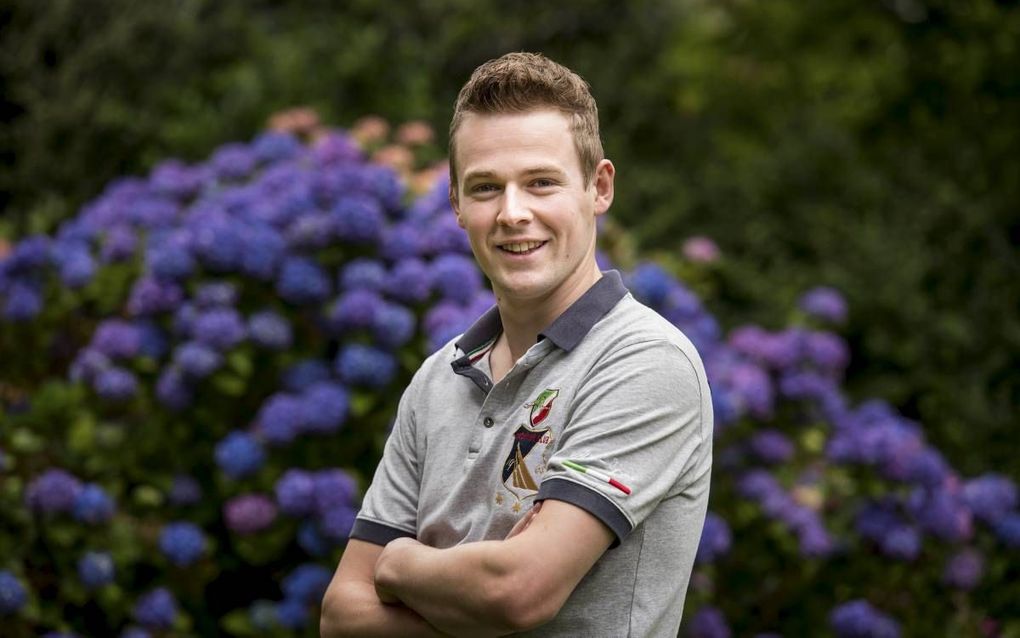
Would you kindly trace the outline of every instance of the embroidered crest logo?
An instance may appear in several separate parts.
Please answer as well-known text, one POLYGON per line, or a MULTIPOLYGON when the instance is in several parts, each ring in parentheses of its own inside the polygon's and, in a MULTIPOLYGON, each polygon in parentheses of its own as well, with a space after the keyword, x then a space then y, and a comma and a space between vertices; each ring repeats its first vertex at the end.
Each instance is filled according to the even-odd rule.
POLYGON ((552 410, 554 401, 559 393, 559 389, 546 389, 539 394, 534 401, 524 405, 530 409, 528 425, 521 423, 514 433, 511 448, 502 468, 502 480, 504 485, 519 499, 529 496, 538 491, 538 484, 534 477, 534 473, 543 474, 547 458, 544 454, 537 464, 533 458, 530 468, 527 461, 530 453, 538 446, 545 448, 552 440, 551 429, 539 427, 548 417, 552 410))

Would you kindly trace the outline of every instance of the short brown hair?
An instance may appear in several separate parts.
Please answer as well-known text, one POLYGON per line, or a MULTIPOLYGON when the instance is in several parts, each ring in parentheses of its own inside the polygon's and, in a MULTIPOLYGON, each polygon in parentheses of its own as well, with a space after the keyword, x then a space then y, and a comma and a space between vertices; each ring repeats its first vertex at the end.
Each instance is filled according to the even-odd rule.
POLYGON ((541 54, 522 52, 514 52, 486 62, 478 67, 461 90, 456 101, 449 131, 449 159, 451 188, 456 192, 457 184, 455 135, 466 114, 522 113, 545 107, 558 109, 571 117, 571 129, 585 184, 591 184, 597 164, 604 156, 600 137, 597 105, 587 82, 574 72, 541 54))

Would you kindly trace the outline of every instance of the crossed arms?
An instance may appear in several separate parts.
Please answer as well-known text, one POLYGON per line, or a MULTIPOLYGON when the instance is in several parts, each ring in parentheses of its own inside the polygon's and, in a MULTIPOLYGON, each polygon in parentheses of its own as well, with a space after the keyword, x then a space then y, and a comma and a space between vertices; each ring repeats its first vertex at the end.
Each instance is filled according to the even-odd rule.
POLYGON ((322 638, 349 636, 495 636, 531 629, 552 620, 583 577, 609 546, 614 534, 589 512, 566 502, 547 500, 527 514, 504 540, 469 543, 445 549, 432 548, 410 539, 397 539, 384 547, 359 540, 350 540, 324 598, 319 628, 322 638))

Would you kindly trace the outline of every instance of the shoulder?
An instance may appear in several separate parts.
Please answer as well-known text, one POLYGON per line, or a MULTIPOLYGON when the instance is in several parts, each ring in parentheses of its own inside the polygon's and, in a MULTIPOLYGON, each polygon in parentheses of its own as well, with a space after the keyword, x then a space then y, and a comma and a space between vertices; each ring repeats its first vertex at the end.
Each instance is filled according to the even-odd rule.
POLYGON ((630 357, 645 359, 654 368, 671 365, 680 360, 699 377, 705 377, 703 362, 695 346, 683 332, 652 309, 640 303, 631 295, 627 293, 607 315, 594 326, 586 339, 586 346, 591 349, 596 359, 615 358, 624 354, 630 357))

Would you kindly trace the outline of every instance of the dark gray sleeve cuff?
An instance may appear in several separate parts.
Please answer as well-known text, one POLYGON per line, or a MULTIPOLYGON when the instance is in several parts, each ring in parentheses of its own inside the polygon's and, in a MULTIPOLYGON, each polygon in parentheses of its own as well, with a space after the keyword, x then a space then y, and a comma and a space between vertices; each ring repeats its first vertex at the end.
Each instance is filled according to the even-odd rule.
POLYGON ((559 500, 570 503, 587 511, 604 523, 616 536, 610 548, 615 548, 632 530, 632 526, 626 517, 612 501, 602 494, 590 488, 562 478, 552 477, 542 482, 539 492, 535 498, 535 502, 547 499, 559 500))
POLYGON ((398 538, 405 537, 415 538, 415 534, 393 527, 383 524, 358 518, 355 522, 350 534, 350 538, 364 541, 383 546, 398 538))

